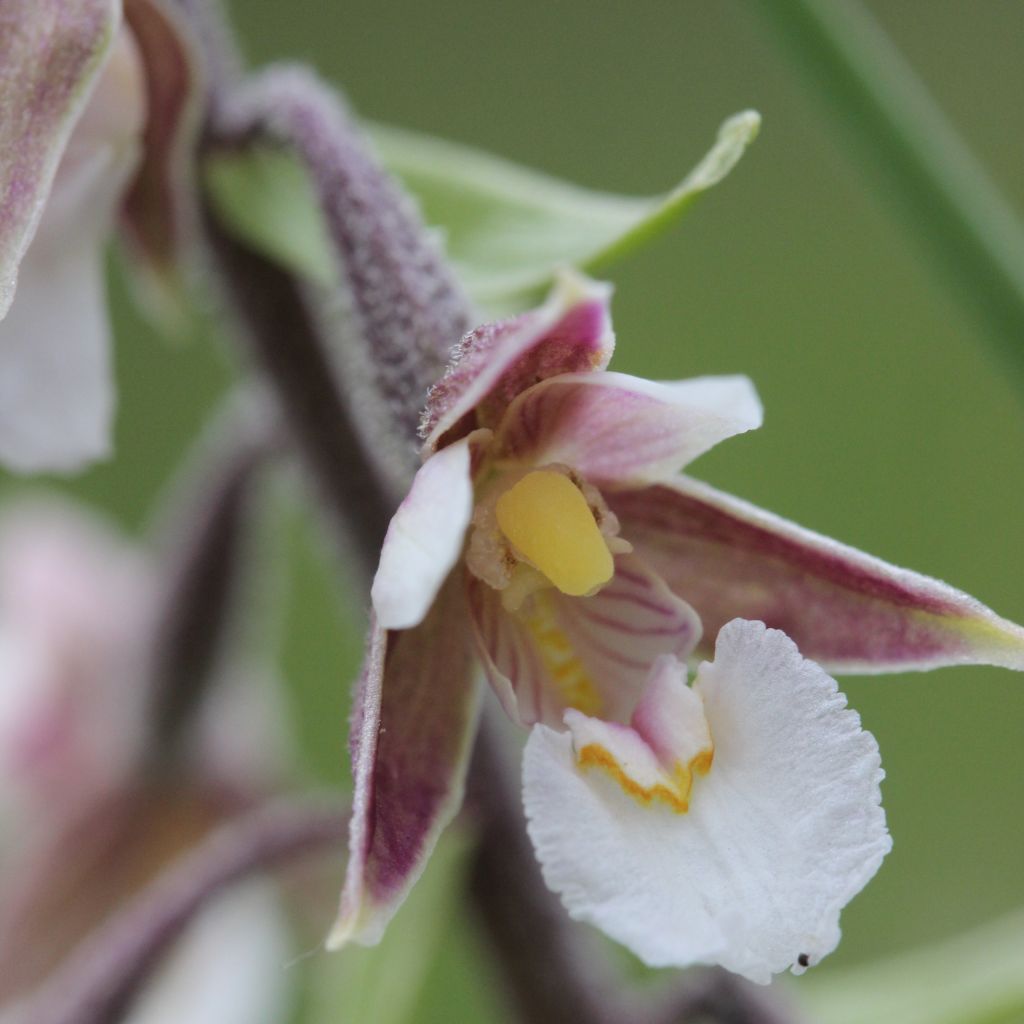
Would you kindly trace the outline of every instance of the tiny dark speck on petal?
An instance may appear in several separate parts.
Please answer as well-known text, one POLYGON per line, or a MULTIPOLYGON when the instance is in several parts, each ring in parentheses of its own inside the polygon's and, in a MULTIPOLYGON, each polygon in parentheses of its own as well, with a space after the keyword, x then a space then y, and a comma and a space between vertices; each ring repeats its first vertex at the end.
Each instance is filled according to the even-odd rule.
POLYGON ((805 968, 809 966, 809 955, 805 953, 801 953, 797 958, 797 962, 800 966, 805 968))

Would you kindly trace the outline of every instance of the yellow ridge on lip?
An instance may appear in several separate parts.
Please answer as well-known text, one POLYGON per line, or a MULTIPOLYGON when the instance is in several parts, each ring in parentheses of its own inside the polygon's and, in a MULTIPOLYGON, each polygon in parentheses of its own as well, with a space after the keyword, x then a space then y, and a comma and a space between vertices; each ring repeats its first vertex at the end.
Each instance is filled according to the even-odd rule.
POLYGON ((549 470, 538 470, 526 474, 498 499, 495 510, 498 526, 516 550, 564 593, 571 596, 583 596, 610 580, 614 572, 614 561, 586 500, 577 486, 565 474, 549 470))
POLYGON ((657 783, 649 787, 643 786, 625 772, 612 753, 598 743, 588 743, 577 752, 577 762, 581 768, 596 767, 608 773, 628 795, 644 806, 649 806, 656 802, 666 803, 675 813, 684 814, 688 811, 694 773, 704 775, 710 770, 713 758, 713 750, 702 751, 691 760, 688 765, 677 764, 672 773, 672 784, 657 783))
POLYGON ((526 604, 520 618, 533 637, 542 661, 559 696, 565 705, 592 716, 600 715, 603 707, 601 695, 578 654, 559 625, 548 593, 536 593, 526 604))

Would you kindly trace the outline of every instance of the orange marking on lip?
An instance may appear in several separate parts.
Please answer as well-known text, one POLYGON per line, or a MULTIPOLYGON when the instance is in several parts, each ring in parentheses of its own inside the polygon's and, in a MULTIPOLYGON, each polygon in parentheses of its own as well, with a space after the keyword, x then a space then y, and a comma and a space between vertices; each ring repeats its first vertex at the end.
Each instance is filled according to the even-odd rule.
POLYGON ((599 744, 591 743, 582 747, 577 754, 577 763, 584 768, 597 768, 604 771, 614 779, 627 794, 644 806, 650 806, 655 802, 661 802, 667 805, 676 813, 687 814, 694 774, 705 775, 710 769, 713 759, 713 749, 701 751, 685 766, 679 763, 674 766, 671 777, 673 785, 658 783, 650 787, 644 787, 626 773, 612 754, 599 744))

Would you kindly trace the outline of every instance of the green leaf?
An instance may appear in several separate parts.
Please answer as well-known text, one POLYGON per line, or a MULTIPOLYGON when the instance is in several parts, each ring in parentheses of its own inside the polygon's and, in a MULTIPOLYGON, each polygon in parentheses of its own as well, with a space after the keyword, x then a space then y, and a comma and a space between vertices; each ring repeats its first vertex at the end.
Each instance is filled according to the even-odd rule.
POLYGON ((462 145, 390 127, 371 126, 371 135, 385 164, 419 200, 426 221, 444 230, 448 254, 473 298, 487 309, 522 307, 547 288, 556 269, 567 264, 597 274, 675 223, 704 191, 724 179, 759 132, 760 116, 751 110, 730 117, 720 128, 714 146, 684 180, 669 193, 648 197, 630 197, 588 190, 462 145))
POLYGON ((798 986, 815 1019, 823 1024, 862 1024, 867 1021, 892 1021, 901 1024, 1012 1024, 1024 1018, 1024 909, 980 928, 937 945, 901 954, 886 961, 844 971, 824 972, 818 977, 809 976, 798 986))
MULTIPOLYGON (((385 164, 418 199, 426 221, 444 233, 449 257, 472 298, 488 313, 525 308, 546 291, 556 270, 568 264, 598 274, 675 223, 702 193, 725 177, 757 134, 761 117, 749 110, 729 118, 720 128, 716 143, 689 175, 671 192, 651 197, 629 197, 587 190, 459 144, 382 125, 371 126, 371 136, 385 164)), ((205 181, 212 201, 228 227, 260 251, 305 276, 327 286, 336 281, 337 265, 308 174, 293 153, 266 147, 210 154, 205 164, 205 181)))
POLYGON ((337 282, 337 267, 330 238, 320 213, 312 183, 296 155, 284 149, 262 146, 211 154, 204 163, 204 181, 210 197, 226 226, 263 254, 323 285, 331 286, 337 282))

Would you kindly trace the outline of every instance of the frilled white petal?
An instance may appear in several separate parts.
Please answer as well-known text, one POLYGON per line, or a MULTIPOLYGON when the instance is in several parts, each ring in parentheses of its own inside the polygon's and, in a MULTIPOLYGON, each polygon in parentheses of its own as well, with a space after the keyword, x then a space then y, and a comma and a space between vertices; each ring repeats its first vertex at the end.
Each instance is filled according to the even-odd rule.
POLYGON ((114 228, 118 205, 138 159, 143 110, 134 93, 141 93, 141 69, 133 46, 124 36, 110 59, 93 96, 69 142, 37 230, 21 262, 14 300, 0 326, 0 461, 19 472, 72 471, 109 453, 114 400, 104 288, 103 249, 114 228))
POLYGON ((894 566, 685 476, 645 488, 607 492, 608 503, 636 551, 662 574, 669 586, 693 604, 703 622, 705 651, 709 651, 720 625, 736 617, 762 621, 791 635, 803 653, 837 674, 926 670, 952 664, 989 664, 1024 670, 1024 629, 995 614, 975 599, 935 579, 894 566))
POLYGON ((604 487, 635 487, 666 479, 719 442, 737 434, 760 427, 763 410, 752 383, 745 376, 709 377, 673 382, 655 382, 619 373, 605 373, 565 374, 540 382, 519 395, 504 415, 494 443, 497 457, 533 465, 561 463, 571 466, 592 483, 604 487))
POLYGON ((664 800, 638 801, 607 771, 578 765, 572 735, 536 726, 527 745, 524 766, 524 796, 531 836, 548 886, 558 893, 573 917, 595 924, 653 966, 716 963, 763 984, 776 972, 815 963, 838 944, 840 910, 873 875, 891 845, 880 803, 881 770, 877 746, 824 670, 802 658, 788 637, 759 623, 735 620, 720 630, 714 664, 703 663, 693 687, 701 699, 715 749, 711 770, 694 781, 688 812, 680 813, 664 800))
POLYGON ((416 474, 411 489, 390 522, 371 592, 371 599, 380 626, 385 629, 404 629, 413 627, 423 620, 446 577, 458 559, 473 510, 470 442, 467 438, 440 451, 428 459, 416 474))

